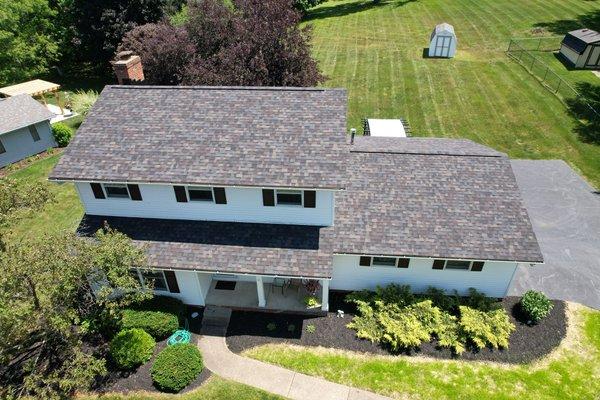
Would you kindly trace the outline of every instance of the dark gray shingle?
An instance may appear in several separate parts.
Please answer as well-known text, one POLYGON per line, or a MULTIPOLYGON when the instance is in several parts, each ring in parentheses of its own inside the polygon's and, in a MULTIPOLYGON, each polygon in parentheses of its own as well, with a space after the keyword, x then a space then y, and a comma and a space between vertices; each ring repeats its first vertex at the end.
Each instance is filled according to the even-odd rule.
POLYGON ((13 131, 42 121, 47 121, 54 117, 54 114, 41 104, 28 95, 24 94, 2 99, 0 99, 0 134, 13 131))
MULTIPOLYGON (((350 164, 355 166, 351 171, 346 191, 337 194, 334 253, 397 255, 407 256, 541 262, 542 256, 519 192, 509 161, 507 157, 369 153, 351 153, 350 164)), ((449 140, 439 140, 441 147, 454 148, 465 141, 451 144, 449 140)), ((409 138, 406 143, 412 143, 413 138, 409 138)))
POLYGON ((331 237, 334 229, 312 226, 175 220, 84 215, 77 232, 82 236, 91 236, 106 223, 112 228, 129 236, 137 244, 144 246, 150 266, 180 269, 187 269, 233 273, 244 273, 304 277, 327 278, 331 277, 332 262, 331 237))
POLYGON ((405 137, 387 137, 359 136, 355 138, 354 143, 350 148, 350 152, 383 153, 408 154, 452 155, 461 156, 485 156, 496 157, 505 155, 491 148, 466 139, 431 138, 405 137))
POLYGON ((204 184, 219 185, 274 186, 341 189, 345 183, 344 166, 347 149, 345 140, 346 120, 346 91, 341 89, 184 87, 107 86, 51 175, 49 179, 204 184))

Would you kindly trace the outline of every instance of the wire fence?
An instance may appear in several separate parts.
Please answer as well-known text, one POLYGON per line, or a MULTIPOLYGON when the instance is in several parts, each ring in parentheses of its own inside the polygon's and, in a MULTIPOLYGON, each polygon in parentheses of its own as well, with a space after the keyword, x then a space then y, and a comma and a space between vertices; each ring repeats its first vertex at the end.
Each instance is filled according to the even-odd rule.
POLYGON ((555 72, 543 61, 535 55, 535 52, 552 52, 560 49, 560 38, 552 37, 545 38, 519 39, 512 39, 509 44, 507 51, 508 56, 515 60, 520 64, 547 89, 559 98, 567 107, 572 100, 576 100, 590 110, 589 119, 600 120, 600 114, 587 100, 586 101, 574 87, 555 72))

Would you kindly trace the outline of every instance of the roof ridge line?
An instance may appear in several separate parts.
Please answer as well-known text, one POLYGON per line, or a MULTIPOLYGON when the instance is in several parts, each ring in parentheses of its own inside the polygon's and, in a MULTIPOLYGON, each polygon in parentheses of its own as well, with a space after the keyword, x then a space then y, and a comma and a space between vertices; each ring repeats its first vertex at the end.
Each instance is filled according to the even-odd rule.
POLYGON ((149 90, 153 89, 170 90, 223 90, 256 91, 295 91, 316 92, 339 91, 346 90, 343 88, 329 88, 307 87, 297 87, 289 86, 291 87, 275 86, 206 86, 198 85, 185 86, 163 85, 107 85, 105 86, 111 89, 128 89, 149 90))

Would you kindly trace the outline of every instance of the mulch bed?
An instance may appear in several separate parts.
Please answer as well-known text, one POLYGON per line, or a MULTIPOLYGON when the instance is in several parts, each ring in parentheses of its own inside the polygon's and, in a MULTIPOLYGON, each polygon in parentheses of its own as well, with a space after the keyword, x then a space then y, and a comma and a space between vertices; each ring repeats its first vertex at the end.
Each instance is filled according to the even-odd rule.
MULTIPOLYGON (((106 355, 108 374, 96 383, 93 390, 98 393, 118 392, 123 393, 138 391, 161 392, 154 387, 150 373, 151 368, 158 353, 167 346, 167 339, 158 342, 153 355, 149 361, 133 371, 121 371, 112 363, 108 354, 108 342, 95 343, 93 347, 95 352, 106 355)), ((189 315, 194 311, 199 312, 199 316, 195 319, 188 318, 190 322, 189 328, 192 334, 190 343, 197 343, 198 339, 197 331, 199 331, 203 308, 190 308, 187 314, 189 315)), ((211 372, 205 367, 195 380, 179 393, 185 393, 194 390, 200 386, 211 376, 211 372)))
MULTIPOLYGON (((343 302, 344 294, 330 293, 330 310, 345 310, 345 318, 338 318, 335 313, 329 313, 325 316, 320 316, 242 311, 233 311, 227 334, 227 344, 232 351, 238 353, 256 346, 273 343, 285 343, 306 346, 318 346, 374 354, 391 354, 388 350, 369 341, 357 338, 354 331, 345 327, 355 312, 353 308, 343 302), (315 325, 315 333, 307 333, 307 325, 315 325), (266 327, 272 323, 277 327, 271 331, 266 327)), ((422 344, 421 348, 405 354, 409 355, 426 356, 444 359, 456 358, 470 360, 492 361, 507 363, 526 363, 547 355, 557 346, 566 334, 566 324, 565 303, 561 301, 553 301, 554 307, 549 316, 537 325, 530 326, 526 324, 520 314, 518 305, 519 297, 507 297, 502 302, 516 328, 510 338, 510 347, 504 350, 484 349, 480 351, 469 349, 459 357, 454 356, 450 350, 437 348, 435 341, 422 344)))

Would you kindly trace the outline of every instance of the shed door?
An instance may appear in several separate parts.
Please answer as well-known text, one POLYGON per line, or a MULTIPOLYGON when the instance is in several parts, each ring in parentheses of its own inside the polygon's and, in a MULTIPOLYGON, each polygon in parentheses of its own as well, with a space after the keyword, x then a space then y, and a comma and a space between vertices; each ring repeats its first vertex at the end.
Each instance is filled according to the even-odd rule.
POLYGON ((597 66, 600 62, 600 46, 595 46, 591 48, 590 54, 586 63, 586 66, 597 66))
POLYGON ((450 46, 452 38, 449 36, 438 36, 436 39, 436 49, 435 56, 442 57, 449 57, 450 46))

